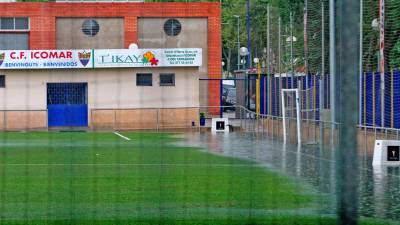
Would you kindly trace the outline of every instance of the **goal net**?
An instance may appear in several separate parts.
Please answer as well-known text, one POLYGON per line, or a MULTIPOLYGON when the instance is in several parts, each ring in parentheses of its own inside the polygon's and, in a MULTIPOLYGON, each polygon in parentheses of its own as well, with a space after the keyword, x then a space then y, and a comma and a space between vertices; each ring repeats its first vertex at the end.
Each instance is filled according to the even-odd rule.
POLYGON ((300 118, 308 120, 316 120, 319 114, 319 109, 317 103, 317 98, 318 96, 315 87, 313 87, 303 90, 299 90, 300 106, 300 118))
POLYGON ((283 126, 283 139, 285 143, 290 137, 297 137, 297 143, 300 144, 301 142, 301 117, 300 102, 299 89, 282 89, 281 99, 282 103, 283 126))

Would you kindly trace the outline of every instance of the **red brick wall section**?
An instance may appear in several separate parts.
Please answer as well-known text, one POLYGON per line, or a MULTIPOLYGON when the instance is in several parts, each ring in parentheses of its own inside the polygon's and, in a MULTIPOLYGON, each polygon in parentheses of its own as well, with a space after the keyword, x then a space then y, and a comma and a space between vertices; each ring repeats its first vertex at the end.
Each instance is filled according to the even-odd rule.
MULTIPOLYGON (((137 34, 138 30, 137 23, 139 17, 163 17, 167 18, 172 17, 199 17, 208 18, 208 68, 209 78, 221 78, 221 16, 220 3, 172 3, 75 3, 21 3, 0 3, 0 17, 30 17, 30 40, 29 44, 31 49, 56 49, 56 26, 55 22, 57 17, 123 17, 125 20, 125 48, 132 42, 137 43, 137 34)), ((219 106, 219 86, 218 82, 210 82, 209 89, 209 105, 214 106, 219 106)))
POLYGON ((56 33, 55 28, 56 26, 55 21, 56 23, 55 17, 37 16, 31 16, 30 19, 30 24, 29 43, 30 49, 55 49, 56 47, 56 33))
POLYGON ((138 31, 138 27, 137 22, 138 22, 137 17, 128 16, 124 18, 125 41, 125 48, 128 48, 130 43, 137 43, 138 38, 137 35, 138 31))

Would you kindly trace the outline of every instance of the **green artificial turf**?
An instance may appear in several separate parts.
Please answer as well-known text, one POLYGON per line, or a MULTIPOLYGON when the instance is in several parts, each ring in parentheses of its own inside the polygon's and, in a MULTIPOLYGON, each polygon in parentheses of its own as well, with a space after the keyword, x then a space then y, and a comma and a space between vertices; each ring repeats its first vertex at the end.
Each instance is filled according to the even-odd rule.
POLYGON ((334 218, 324 218, 308 215, 315 207, 316 198, 296 182, 259 166, 253 162, 220 156, 192 148, 175 146, 173 142, 178 141, 169 134, 141 133, 121 133, 132 139, 128 141, 112 133, 59 133, 33 132, 31 133, 0 133, 0 224, 153 224, 334 224, 334 218))

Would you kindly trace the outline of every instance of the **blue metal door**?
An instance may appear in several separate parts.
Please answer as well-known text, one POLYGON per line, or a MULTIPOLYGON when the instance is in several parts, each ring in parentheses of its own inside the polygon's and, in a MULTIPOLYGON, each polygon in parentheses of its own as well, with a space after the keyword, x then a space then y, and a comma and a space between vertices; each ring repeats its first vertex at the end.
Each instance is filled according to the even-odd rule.
POLYGON ((88 126, 88 118, 87 95, 87 83, 47 83, 47 98, 48 120, 48 126, 88 126))

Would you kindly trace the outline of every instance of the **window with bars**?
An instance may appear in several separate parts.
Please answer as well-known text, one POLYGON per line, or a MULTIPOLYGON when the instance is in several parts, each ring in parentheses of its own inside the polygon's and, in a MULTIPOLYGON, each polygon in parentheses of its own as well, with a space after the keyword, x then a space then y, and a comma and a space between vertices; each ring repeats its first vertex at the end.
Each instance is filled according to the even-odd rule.
POLYGON ((5 75, 0 75, 0 88, 5 88, 5 75))
POLYGON ((150 73, 138 73, 136 76, 136 85, 139 86, 152 86, 152 74, 150 73))
POLYGON ((175 86, 175 74, 173 73, 161 73, 160 76, 160 86, 175 86))
POLYGON ((87 104, 87 83, 48 83, 47 86, 47 104, 50 105, 59 104, 72 105, 83 104, 87 104))

